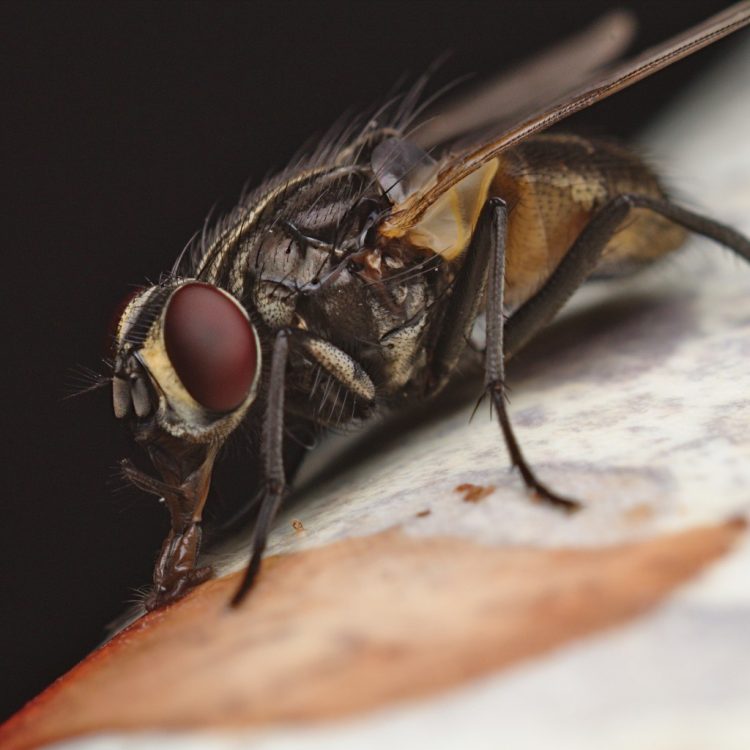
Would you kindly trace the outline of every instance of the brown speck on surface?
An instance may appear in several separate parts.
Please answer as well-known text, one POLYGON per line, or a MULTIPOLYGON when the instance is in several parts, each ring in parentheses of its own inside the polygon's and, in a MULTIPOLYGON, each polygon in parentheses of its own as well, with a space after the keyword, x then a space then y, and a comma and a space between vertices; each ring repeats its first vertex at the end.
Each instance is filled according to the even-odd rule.
POLYGON ((370 536, 341 540, 322 547, 268 558, 251 596, 229 615, 227 604, 243 572, 206 582, 172 605, 144 616, 84 660, 0 728, 2 750, 25 750, 65 739, 98 732, 266 727, 285 722, 334 720, 429 695, 477 679, 646 612, 725 553, 745 531, 746 523, 737 520, 633 543, 582 549, 550 549, 488 546, 451 537, 414 538, 394 530, 370 536))
POLYGON ((485 486, 467 483, 456 486, 455 491, 464 494, 463 500, 466 502, 477 503, 494 492, 495 487, 491 485, 485 486))
POLYGON ((641 504, 635 505, 625 511, 624 518, 628 521, 634 523, 643 523, 654 517, 654 511, 653 507, 642 502, 641 504))
POLYGON ((301 533, 305 531, 304 525, 303 525, 302 521, 298 519, 294 519, 292 522, 292 527, 296 533, 301 533))
POLYGON ((429 516, 431 514, 431 510, 429 509, 425 509, 420 511, 416 514, 416 517, 421 518, 429 516))

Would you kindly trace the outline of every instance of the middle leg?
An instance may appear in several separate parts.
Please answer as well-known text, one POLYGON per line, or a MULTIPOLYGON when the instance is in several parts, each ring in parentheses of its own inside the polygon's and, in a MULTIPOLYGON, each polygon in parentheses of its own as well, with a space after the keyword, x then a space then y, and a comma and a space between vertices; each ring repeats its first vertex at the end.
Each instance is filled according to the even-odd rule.
POLYGON ((558 494, 540 481, 524 456, 513 430, 507 410, 507 395, 505 385, 505 326, 504 303, 505 281, 505 251, 507 228, 507 206, 501 199, 493 198, 488 201, 481 220, 484 224, 484 234, 479 236, 480 242, 487 242, 490 255, 487 287, 485 371, 484 385, 496 411, 507 449, 513 466, 517 468, 527 487, 541 499, 566 511, 575 511, 581 506, 578 502, 558 494))
POLYGON ((492 198, 487 201, 480 217, 463 266, 456 281, 449 306, 444 317, 444 327, 433 354, 431 382, 429 390, 434 393, 441 389, 449 379, 461 357, 475 320, 481 308, 481 300, 486 296, 487 337, 485 356, 485 388, 498 415, 499 422, 512 465, 517 468, 527 487, 540 499, 568 511, 576 510, 580 506, 576 501, 557 494, 540 481, 524 456, 513 430, 507 410, 504 361, 505 337, 504 297, 505 277, 505 247, 507 220, 507 206, 501 198, 492 198))

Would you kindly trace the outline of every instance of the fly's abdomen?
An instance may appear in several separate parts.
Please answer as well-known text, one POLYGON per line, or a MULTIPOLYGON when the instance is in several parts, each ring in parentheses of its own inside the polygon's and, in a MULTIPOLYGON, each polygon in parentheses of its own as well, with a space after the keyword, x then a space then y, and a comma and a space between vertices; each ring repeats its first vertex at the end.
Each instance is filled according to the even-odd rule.
MULTIPOLYGON (((542 135, 527 140, 503 155, 491 189, 492 193, 505 199, 510 208, 506 254, 507 304, 512 307, 520 305, 541 287, 597 210, 617 195, 629 193, 658 198, 664 197, 664 191, 655 175, 638 156, 619 146, 566 135, 542 135)), ((596 273, 611 275, 630 272, 662 256, 682 244, 686 232, 667 220, 644 209, 634 209, 607 245, 596 273)))

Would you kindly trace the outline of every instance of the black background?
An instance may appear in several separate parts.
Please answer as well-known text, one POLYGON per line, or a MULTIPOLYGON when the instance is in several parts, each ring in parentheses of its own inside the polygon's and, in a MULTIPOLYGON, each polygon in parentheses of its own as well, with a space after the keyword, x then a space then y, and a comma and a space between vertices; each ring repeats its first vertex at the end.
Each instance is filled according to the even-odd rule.
MULTIPOLYGON (((283 164, 311 135, 322 133, 342 113, 383 101, 402 74, 418 75, 446 50, 454 52, 436 77, 436 87, 467 73, 490 74, 579 29, 615 2, 405 2, 392 3, 313 2, 309 3, 62 4, 2 6, 2 182, 6 192, 2 203, 3 421, 0 570, 2 716, 7 714, 71 666, 101 640, 104 626, 150 578, 150 568, 168 523, 162 508, 115 478, 115 460, 133 451, 113 420, 107 391, 63 401, 70 369, 79 364, 98 368, 110 315, 131 286, 165 271, 213 205, 226 210, 249 178, 252 185, 283 164)), ((572 125, 587 132, 627 137, 655 115, 686 84, 734 42, 729 41, 701 53, 576 118, 572 125)), ((637 48, 655 43, 718 10, 725 3, 702 0, 659 2, 628 2, 641 21, 637 48)), ((242 493, 229 489, 214 502, 219 511, 242 493)))

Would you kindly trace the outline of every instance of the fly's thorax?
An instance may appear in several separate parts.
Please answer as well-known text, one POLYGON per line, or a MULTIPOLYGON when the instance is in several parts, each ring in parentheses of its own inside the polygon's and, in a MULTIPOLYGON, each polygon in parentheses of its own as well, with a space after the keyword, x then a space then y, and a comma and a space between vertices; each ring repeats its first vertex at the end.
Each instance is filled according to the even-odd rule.
POLYGON ((153 434, 154 429, 160 429, 173 437, 194 443, 214 443, 223 441, 242 420, 256 397, 261 366, 261 351, 257 332, 246 311, 235 298, 220 288, 191 279, 180 279, 144 290, 125 309, 117 330, 113 382, 113 402, 115 414, 119 419, 127 419, 135 435, 153 434))
POLYGON ((330 266, 361 247, 364 235, 387 204, 367 167, 360 164, 321 164, 312 168, 274 178, 260 190, 250 195, 223 221, 202 250, 189 273, 232 292, 240 300, 258 293, 250 287, 259 278, 305 294, 314 288, 330 266))

